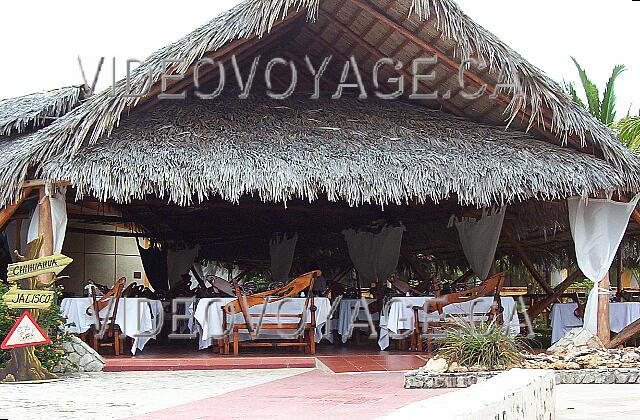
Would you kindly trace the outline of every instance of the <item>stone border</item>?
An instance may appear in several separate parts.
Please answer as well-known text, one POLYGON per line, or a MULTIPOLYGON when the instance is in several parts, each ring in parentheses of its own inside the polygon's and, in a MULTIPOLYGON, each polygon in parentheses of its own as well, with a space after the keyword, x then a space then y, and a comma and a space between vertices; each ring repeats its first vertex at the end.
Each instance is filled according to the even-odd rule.
POLYGON ((507 419, 511 420, 548 419, 555 419, 555 387, 554 372, 547 370, 519 369, 512 369, 465 389, 458 390, 407 405, 383 417, 385 419, 403 419, 422 418, 471 420, 484 419, 507 419))
POLYGON ((556 384, 640 384, 640 369, 636 368, 604 368, 600 369, 563 370, 555 370, 555 376, 556 384))
POLYGON ((418 370, 405 373, 404 378, 404 389, 429 389, 452 388, 466 388, 479 382, 485 381, 501 373, 500 371, 486 372, 470 372, 448 373, 438 373, 422 372, 418 370))
POLYGON ((59 365, 54 368, 53 372, 58 373, 93 372, 98 372, 102 371, 106 364, 105 359, 100 355, 90 346, 77 337, 72 335, 70 341, 64 342, 62 346, 64 350, 65 354, 59 365))

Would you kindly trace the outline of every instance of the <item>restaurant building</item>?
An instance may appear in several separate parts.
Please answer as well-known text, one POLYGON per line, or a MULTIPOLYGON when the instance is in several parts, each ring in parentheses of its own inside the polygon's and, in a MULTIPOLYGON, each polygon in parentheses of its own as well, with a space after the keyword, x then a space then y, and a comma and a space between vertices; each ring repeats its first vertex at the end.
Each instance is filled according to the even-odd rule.
MULTIPOLYGON (((505 286, 523 286, 521 272, 534 280, 539 293, 527 310, 534 317, 550 306, 585 271, 575 251, 592 237, 589 226, 576 221, 585 197, 606 205, 607 199, 629 204, 625 221, 616 220, 620 239, 609 254, 613 258, 621 240, 625 251, 617 253, 616 267, 635 263, 639 215, 634 209, 634 196, 640 189, 640 161, 618 142, 614 133, 572 102, 562 87, 447 0, 247 0, 147 58, 129 76, 103 92, 91 93, 87 87, 72 87, 0 101, 0 225, 4 226, 8 249, 22 249, 29 235, 45 234, 44 253, 63 252, 75 259, 62 283, 69 295, 82 295, 89 280, 112 287, 118 278, 152 287, 156 300, 166 299, 194 265, 214 263, 227 267, 218 275, 242 284, 263 275, 273 287, 310 270, 321 269, 328 284, 340 283, 359 292, 385 283, 394 270, 406 275, 410 295, 433 294, 445 281, 462 284, 477 276, 478 282, 506 270, 505 286), (552 288, 547 274, 556 269, 569 269, 567 278, 552 288), (570 224, 585 231, 577 248, 570 224)), ((609 275, 599 286, 609 287, 609 275)))

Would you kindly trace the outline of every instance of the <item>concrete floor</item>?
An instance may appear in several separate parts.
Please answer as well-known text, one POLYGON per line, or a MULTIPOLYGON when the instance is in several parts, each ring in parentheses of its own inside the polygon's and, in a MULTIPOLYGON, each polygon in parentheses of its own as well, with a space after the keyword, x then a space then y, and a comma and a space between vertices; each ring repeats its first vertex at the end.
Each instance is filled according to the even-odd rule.
POLYGON ((581 420, 640 419, 640 385, 557 385, 556 390, 556 412, 558 420, 581 420))

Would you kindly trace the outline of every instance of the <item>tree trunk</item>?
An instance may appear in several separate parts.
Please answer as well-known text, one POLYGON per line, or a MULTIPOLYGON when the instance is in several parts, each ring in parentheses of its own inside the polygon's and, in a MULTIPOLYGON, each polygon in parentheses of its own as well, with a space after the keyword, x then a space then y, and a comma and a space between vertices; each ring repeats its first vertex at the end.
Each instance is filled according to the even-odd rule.
POLYGON ((32 381, 52 379, 57 379, 58 376, 50 372, 42 366, 35 354, 35 346, 17 348, 11 350, 11 358, 5 367, 0 373, 0 378, 4 381, 32 381), (8 375, 12 375, 14 378, 7 378, 8 375))

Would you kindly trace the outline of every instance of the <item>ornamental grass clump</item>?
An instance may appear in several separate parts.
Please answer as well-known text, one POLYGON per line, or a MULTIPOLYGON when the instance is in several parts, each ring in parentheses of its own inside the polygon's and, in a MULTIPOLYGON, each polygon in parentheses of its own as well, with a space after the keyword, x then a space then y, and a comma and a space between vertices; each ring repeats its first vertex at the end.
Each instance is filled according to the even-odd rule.
POLYGON ((493 322, 476 322, 465 319, 454 320, 455 327, 447 330, 445 339, 438 352, 438 356, 444 358, 450 363, 455 362, 461 366, 483 368, 490 370, 500 370, 520 365, 522 361, 522 352, 526 349, 526 345, 521 337, 504 333, 502 326, 493 322))

